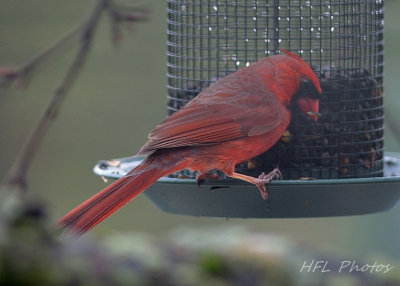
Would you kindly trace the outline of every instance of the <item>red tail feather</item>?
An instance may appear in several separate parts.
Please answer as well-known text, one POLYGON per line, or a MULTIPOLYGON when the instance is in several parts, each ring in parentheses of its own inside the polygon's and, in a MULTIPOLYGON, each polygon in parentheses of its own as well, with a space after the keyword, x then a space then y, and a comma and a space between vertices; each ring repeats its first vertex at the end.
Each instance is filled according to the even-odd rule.
POLYGON ((62 217, 57 223, 62 226, 69 228, 73 232, 77 234, 83 234, 98 224, 134 198, 141 193, 158 179, 163 176, 185 168, 184 163, 177 160, 172 155, 168 160, 163 156, 154 155, 151 155, 137 167, 124 176, 84 202, 62 217))

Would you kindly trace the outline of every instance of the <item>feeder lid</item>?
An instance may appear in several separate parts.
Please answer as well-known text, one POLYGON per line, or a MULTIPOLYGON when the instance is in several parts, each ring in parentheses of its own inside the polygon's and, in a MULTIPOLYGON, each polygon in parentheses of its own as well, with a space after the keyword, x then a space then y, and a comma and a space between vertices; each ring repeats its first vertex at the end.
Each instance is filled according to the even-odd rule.
MULTIPOLYGON (((143 193, 160 209, 170 213, 197 216, 237 218, 282 218, 321 217, 355 215, 374 213, 390 209, 395 205, 400 198, 400 153, 393 153, 385 152, 384 177, 340 179, 322 179, 306 181, 302 180, 282 180, 270 182, 270 200, 266 201, 261 198, 258 190, 255 186, 231 179, 225 179, 217 181, 207 181, 198 188, 195 179, 187 179, 162 177, 143 193)), ((130 157, 109 161, 100 161, 94 168, 95 174, 108 178, 117 179, 124 175, 140 163, 145 158, 141 157, 130 157)))

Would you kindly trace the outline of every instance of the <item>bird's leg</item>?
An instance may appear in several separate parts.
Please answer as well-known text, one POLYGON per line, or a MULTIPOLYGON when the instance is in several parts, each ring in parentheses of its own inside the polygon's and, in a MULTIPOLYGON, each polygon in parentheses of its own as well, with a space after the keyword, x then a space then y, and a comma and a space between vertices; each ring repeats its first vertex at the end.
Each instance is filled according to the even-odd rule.
POLYGON ((281 179, 282 175, 278 168, 275 168, 274 170, 267 174, 263 173, 257 178, 256 178, 238 173, 234 172, 227 174, 227 176, 241 180, 248 182, 257 186, 260 192, 260 193, 264 200, 267 200, 269 195, 269 191, 267 185, 274 179, 281 179))
POLYGON ((216 180, 220 180, 221 178, 218 174, 212 171, 208 171, 204 172, 200 172, 196 177, 196 183, 199 188, 200 188, 201 181, 206 180, 204 179, 216 180))

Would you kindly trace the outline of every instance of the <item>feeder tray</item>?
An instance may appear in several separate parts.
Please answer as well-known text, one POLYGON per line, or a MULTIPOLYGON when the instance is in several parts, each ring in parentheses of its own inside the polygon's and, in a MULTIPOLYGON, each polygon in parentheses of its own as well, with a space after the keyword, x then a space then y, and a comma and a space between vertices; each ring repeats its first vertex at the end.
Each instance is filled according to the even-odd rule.
MULTIPOLYGON (((307 181, 303 180, 282 180, 270 182, 270 200, 266 201, 262 199, 256 187, 233 179, 225 179, 217 181, 207 181, 198 188, 195 179, 189 179, 162 177, 143 193, 160 209, 166 212, 185 215, 213 217, 246 218, 285 218, 318 217, 357 215, 380 212, 392 208, 400 198, 400 153, 394 153, 386 152, 384 159, 384 176, 371 178, 331 179, 320 179, 307 181)), ((112 179, 120 178, 140 163, 144 157, 130 157, 114 160, 120 164, 111 164, 107 161, 100 161, 94 168, 95 174, 112 179)))

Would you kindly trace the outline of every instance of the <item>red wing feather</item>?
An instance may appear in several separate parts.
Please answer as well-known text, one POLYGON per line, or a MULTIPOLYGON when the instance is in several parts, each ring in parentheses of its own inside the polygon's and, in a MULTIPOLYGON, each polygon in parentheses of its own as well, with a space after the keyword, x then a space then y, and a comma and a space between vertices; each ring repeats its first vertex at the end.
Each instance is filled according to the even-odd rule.
POLYGON ((185 109, 172 115, 154 129, 149 135, 149 141, 141 148, 140 153, 144 153, 158 149, 165 148, 171 148, 187 146, 192 146, 207 145, 243 137, 240 123, 233 121, 231 117, 223 116, 214 112, 215 108, 211 108, 211 106, 195 106, 197 107, 185 109))
POLYGON ((149 140, 140 150, 137 154, 145 154, 158 149, 179 147, 208 145, 238 139, 249 136, 254 136, 267 133, 280 124, 280 116, 284 113, 283 108, 274 97, 262 95, 256 103, 253 96, 251 101, 240 104, 219 103, 215 104, 201 104, 191 105, 175 113, 169 117, 152 131, 149 135, 149 140))

